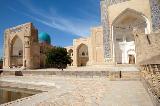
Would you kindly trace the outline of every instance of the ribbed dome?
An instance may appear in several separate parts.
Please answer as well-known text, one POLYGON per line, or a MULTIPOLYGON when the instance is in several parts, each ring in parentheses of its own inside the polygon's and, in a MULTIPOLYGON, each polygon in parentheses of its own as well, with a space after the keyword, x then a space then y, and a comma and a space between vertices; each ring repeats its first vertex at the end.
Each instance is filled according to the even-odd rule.
POLYGON ((48 34, 45 32, 41 32, 38 37, 39 37, 39 42, 42 43, 46 43, 50 44, 51 43, 51 39, 49 35, 50 34, 48 34))

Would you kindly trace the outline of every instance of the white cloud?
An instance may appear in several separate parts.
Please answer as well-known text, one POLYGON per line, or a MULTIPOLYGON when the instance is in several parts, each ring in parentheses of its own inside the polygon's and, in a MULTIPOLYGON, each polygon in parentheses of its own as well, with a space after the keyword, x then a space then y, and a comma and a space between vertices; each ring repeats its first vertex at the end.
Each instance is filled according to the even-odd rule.
MULTIPOLYGON (((91 25, 95 24, 95 21, 97 20, 86 20, 73 17, 72 18, 64 17, 58 14, 57 15, 56 9, 52 8, 48 9, 51 11, 45 11, 41 9, 37 8, 36 7, 35 5, 34 7, 32 3, 28 1, 27 3, 25 0, 25 2, 21 0, 18 1, 31 13, 24 12, 24 11, 20 13, 24 13, 23 14, 28 16, 37 21, 46 25, 55 29, 71 33, 79 36, 83 36, 85 37, 89 35, 89 33, 91 25)), ((93 14, 86 13, 88 14, 86 15, 92 15, 93 17, 93 14)), ((12 10, 14 9, 12 8, 11 8, 12 10)))

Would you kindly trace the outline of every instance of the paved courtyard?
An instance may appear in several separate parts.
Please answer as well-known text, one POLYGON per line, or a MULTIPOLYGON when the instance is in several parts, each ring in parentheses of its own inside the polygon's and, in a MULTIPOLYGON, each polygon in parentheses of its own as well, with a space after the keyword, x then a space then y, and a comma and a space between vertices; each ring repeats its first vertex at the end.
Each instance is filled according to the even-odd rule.
POLYGON ((9 105, 14 106, 29 106, 27 105, 34 106, 153 106, 151 101, 147 92, 140 81, 110 81, 106 78, 94 77, 96 78, 91 78, 61 77, 45 76, 47 77, 41 76, 26 76, 22 77, 0 76, 0 81, 13 83, 16 85, 14 86, 23 84, 32 85, 31 88, 34 87, 34 82, 36 86, 34 89, 38 88, 37 89, 41 87, 41 89, 47 87, 48 92, 41 93, 31 97, 28 98, 30 99, 22 100, 19 104, 18 100, 12 104, 9 105))

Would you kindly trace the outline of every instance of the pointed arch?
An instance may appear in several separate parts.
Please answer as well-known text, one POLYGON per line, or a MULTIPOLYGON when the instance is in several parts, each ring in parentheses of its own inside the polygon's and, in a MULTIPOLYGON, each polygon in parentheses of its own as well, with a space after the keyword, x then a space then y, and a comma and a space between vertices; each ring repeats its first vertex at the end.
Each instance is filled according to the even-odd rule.
MULTIPOLYGON (((143 33, 150 33, 150 23, 148 19, 144 14, 133 9, 128 8, 123 11, 116 17, 112 23, 112 33, 113 49, 113 54, 115 59, 115 63, 120 64, 128 64, 133 63, 135 62, 130 62, 129 58, 128 60, 129 55, 132 59, 134 52, 132 55, 132 56, 126 52, 131 49, 135 52, 135 54, 134 56, 136 56, 135 37, 134 39, 133 32, 133 31, 135 28, 139 30, 143 33)), ((133 59, 131 60, 137 60, 135 59, 137 58, 133 59)))
POLYGON ((139 16, 141 16, 147 18, 144 14, 135 10, 130 8, 127 8, 124 10, 116 17, 112 23, 112 25, 121 17, 128 12, 131 13, 135 14, 139 16))
POLYGON ((89 47, 85 44, 81 43, 77 48, 77 66, 86 66, 88 61, 89 61, 88 48, 89 47), (85 54, 85 55, 84 56, 84 54, 85 54))
POLYGON ((10 58, 11 67, 19 67, 23 66, 23 42, 19 36, 16 35, 11 39, 10 43, 11 47, 10 45, 10 56, 11 60, 10 58))
POLYGON ((121 12, 113 21, 111 26, 114 26, 116 24, 117 20, 118 20, 123 16, 128 13, 129 14, 137 15, 135 16, 145 20, 147 25, 147 33, 146 31, 147 34, 151 33, 151 24, 148 17, 141 12, 139 12, 135 10, 130 8, 127 8, 121 12))

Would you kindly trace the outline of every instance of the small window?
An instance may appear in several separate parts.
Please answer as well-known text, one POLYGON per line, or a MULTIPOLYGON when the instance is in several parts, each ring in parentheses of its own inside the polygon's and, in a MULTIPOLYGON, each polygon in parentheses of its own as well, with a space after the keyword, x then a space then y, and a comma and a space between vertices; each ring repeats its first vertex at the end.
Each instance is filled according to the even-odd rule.
POLYGON ((23 53, 21 49, 18 54, 20 56, 22 56, 22 52, 23 53))
POLYGON ((19 57, 20 56, 23 54, 19 53, 19 57))
POLYGON ((86 53, 82 52, 82 56, 85 56, 85 54, 86 53))
POLYGON ((120 38, 117 38, 116 41, 118 42, 122 42, 124 40, 120 38))

